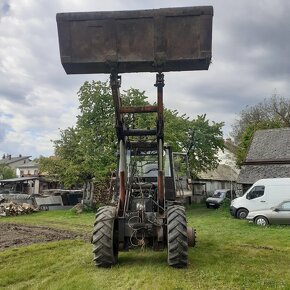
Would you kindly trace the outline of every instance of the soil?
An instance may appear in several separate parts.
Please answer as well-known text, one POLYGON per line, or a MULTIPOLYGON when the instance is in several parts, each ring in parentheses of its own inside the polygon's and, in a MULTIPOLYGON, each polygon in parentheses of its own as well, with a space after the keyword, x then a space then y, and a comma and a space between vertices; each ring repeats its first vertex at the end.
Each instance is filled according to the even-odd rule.
POLYGON ((17 246, 28 245, 35 243, 39 243, 52 241, 56 241, 68 239, 74 239, 79 238, 83 239, 88 240, 88 237, 74 232, 58 229, 53 229, 48 227, 32 226, 22 225, 16 224, 12 224, 0 223, 0 251, 8 248, 17 246))

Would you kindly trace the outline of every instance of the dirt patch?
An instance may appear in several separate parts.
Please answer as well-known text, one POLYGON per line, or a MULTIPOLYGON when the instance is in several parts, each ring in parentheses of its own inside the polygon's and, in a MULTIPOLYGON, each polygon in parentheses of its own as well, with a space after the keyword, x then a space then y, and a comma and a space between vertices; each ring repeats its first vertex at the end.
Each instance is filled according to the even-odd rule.
POLYGON ((22 225, 16 224, 12 224, 0 223, 0 251, 12 247, 26 245, 37 243, 62 240, 69 239, 74 239, 79 238, 83 239, 88 240, 88 237, 81 234, 79 234, 69 231, 57 229, 53 229, 48 227, 32 226, 22 225))

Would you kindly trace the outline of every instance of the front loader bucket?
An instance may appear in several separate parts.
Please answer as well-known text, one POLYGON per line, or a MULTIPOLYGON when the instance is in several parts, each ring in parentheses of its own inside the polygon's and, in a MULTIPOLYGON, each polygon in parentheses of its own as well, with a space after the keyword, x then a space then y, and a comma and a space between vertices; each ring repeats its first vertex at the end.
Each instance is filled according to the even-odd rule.
POLYGON ((202 70, 207 70, 211 61, 212 39, 212 26, 213 8, 209 6, 172 8, 149 10, 101 12, 57 13, 57 20, 61 62, 67 74, 104 73, 155 72, 202 70))

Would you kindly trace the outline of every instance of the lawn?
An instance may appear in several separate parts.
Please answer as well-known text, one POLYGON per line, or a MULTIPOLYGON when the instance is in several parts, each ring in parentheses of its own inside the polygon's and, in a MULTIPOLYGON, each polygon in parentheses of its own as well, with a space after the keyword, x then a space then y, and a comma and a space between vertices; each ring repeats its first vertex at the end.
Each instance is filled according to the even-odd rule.
MULTIPOLYGON (((93 266, 90 243, 82 240, 70 240, 12 248, 0 252, 0 289, 145 289, 290 289, 290 227, 284 226, 274 226, 266 228, 261 228, 244 221, 231 218, 226 210, 210 210, 203 207, 193 206, 187 209, 188 223, 197 229, 197 246, 189 251, 190 265, 185 269, 174 269, 167 266, 166 259, 166 252, 154 252, 148 249, 143 251, 137 250, 119 254, 119 264, 111 269, 98 269, 93 266)), ((50 226, 84 233, 90 231, 95 216, 90 213, 78 215, 69 211, 59 211, 57 212, 44 212, 26 216, 0 219, 0 229, 3 222, 50 226)))

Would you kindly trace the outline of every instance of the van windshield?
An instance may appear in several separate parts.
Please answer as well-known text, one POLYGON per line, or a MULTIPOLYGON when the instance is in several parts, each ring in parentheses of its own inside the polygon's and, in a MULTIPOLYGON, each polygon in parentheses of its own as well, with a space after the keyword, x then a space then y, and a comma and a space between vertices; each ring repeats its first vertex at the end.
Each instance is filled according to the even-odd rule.
POLYGON ((246 198, 249 200, 258 198, 264 195, 265 186, 264 188, 264 186, 256 186, 254 187, 247 193, 246 198))
POLYGON ((214 193, 212 197, 216 198, 220 198, 224 197, 225 192, 224 194, 224 192, 217 191, 215 192, 214 193))

